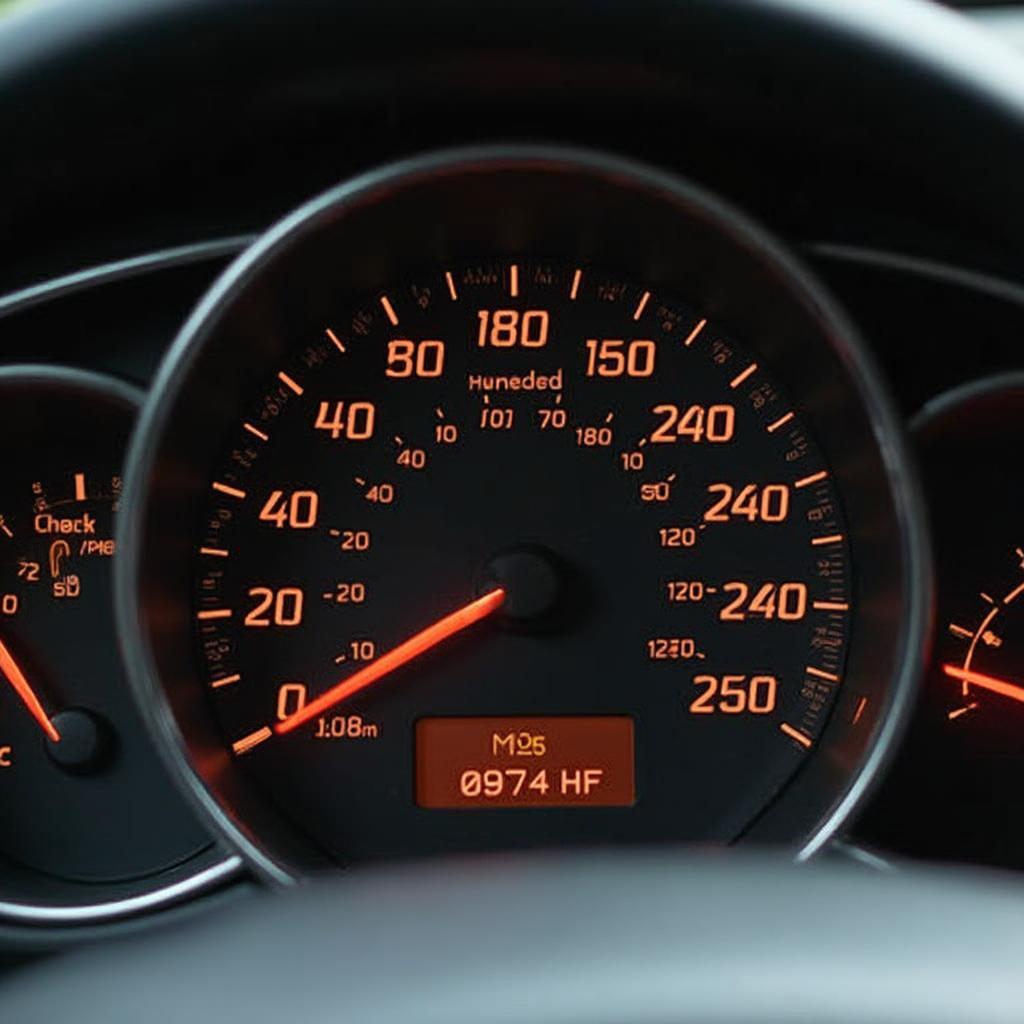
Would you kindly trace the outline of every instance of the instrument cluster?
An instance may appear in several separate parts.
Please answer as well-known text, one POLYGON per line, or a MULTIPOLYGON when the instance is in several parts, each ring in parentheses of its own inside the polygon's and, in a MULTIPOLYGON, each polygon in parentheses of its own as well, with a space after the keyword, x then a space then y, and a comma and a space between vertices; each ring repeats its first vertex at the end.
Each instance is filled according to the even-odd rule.
POLYGON ((721 183, 692 181, 676 160, 538 143, 442 148, 373 165, 283 206, 253 234, 207 233, 186 244, 80 270, 0 297, 0 944, 62 944, 104 926, 234 896, 250 881, 282 886, 358 864, 495 851, 661 843, 776 847, 799 859, 844 852, 874 863, 912 858, 1024 869, 1024 828, 1015 784, 1024 689, 1024 536, 1017 534, 1018 480, 1011 460, 1024 425, 1024 287, 960 264, 780 230, 721 183))

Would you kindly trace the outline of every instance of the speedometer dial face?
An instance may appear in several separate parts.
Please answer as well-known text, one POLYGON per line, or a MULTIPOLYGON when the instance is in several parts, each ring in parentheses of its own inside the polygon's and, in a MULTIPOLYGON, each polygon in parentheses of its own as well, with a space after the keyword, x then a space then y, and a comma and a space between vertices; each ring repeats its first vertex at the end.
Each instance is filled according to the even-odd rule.
POLYGON ((801 841, 835 826, 874 737, 891 727, 905 677, 906 642, 921 626, 906 584, 922 567, 908 524, 906 482, 890 475, 900 448, 868 370, 821 296, 750 227, 681 184, 580 155, 452 158, 355 184, 301 212, 264 243, 197 315, 174 355, 135 454, 133 551, 121 604, 127 630, 141 634, 137 671, 144 688, 159 679, 168 712, 156 721, 165 738, 187 737, 185 775, 217 823, 264 866, 294 868, 296 847, 340 861, 555 844, 666 840, 728 842, 744 836, 801 841))
POLYGON ((325 776, 347 780, 318 817, 316 839, 341 856, 399 855, 413 842, 418 849, 663 835, 666 820, 680 839, 732 840, 787 781, 815 745, 843 678, 851 601, 848 532, 826 461, 786 396, 746 348, 678 299, 593 268, 557 263, 479 262, 396 282, 335 318, 318 337, 301 337, 248 410, 212 483, 196 569, 196 638, 224 739, 286 814, 309 815, 325 776), (422 629, 497 591, 490 613, 379 670, 382 661, 422 629), (601 729, 611 715, 630 722, 624 750, 601 729), (455 722, 437 740, 416 727, 426 717, 455 722), (558 736, 561 716, 581 716, 574 738, 558 736), (531 817, 460 812, 520 808, 531 817))

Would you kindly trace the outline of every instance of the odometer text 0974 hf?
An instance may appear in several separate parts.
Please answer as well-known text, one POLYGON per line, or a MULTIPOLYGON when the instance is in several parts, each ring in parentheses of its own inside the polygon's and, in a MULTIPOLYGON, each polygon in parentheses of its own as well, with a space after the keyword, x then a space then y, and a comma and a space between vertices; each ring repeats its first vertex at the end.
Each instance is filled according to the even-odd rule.
POLYGON ((243 414, 211 484, 196 562, 194 626, 216 719, 241 769, 322 848, 342 859, 554 843, 653 839, 728 841, 738 836, 787 783, 815 745, 843 679, 852 598, 847 527, 828 463, 793 405, 752 352, 685 299, 587 264, 506 259, 432 267, 342 308, 317 332, 298 337, 243 414))

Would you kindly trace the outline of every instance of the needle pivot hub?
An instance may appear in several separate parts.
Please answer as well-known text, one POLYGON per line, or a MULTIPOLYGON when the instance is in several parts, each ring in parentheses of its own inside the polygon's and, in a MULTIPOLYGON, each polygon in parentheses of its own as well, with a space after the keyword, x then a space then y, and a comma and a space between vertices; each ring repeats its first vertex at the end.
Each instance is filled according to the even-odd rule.
POLYGON ((60 734, 60 742, 47 741, 47 750, 52 761, 65 771, 74 774, 87 774, 100 770, 108 761, 112 748, 112 733, 106 722, 98 716, 87 710, 75 708, 63 711, 54 716, 53 721, 60 734))
POLYGON ((505 591, 505 600, 500 611, 503 618, 519 625, 538 623, 549 618, 558 607, 563 589, 563 581, 555 557, 543 548, 535 546, 522 546, 505 551, 493 557, 485 566, 480 587, 481 593, 500 587, 505 591))

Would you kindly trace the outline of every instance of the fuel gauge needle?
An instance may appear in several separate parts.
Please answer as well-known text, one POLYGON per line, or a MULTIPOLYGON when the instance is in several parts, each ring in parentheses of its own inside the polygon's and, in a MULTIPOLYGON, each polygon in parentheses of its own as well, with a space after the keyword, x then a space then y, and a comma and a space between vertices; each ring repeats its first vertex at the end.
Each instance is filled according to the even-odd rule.
POLYGON ((497 588, 437 621, 408 639, 333 687, 274 727, 276 733, 285 734, 299 727, 347 698, 371 685, 449 638, 491 615, 505 602, 505 589, 497 588))
POLYGON ((0 670, 10 683, 25 706, 49 738, 55 743, 60 742, 61 735, 43 708, 35 692, 5 644, 0 639, 0 670))
POLYGON ((950 677, 977 687, 982 688, 1020 702, 1024 703, 1024 685, 1015 683, 973 671, 960 668, 954 665, 946 664, 943 668, 943 672, 950 677))

